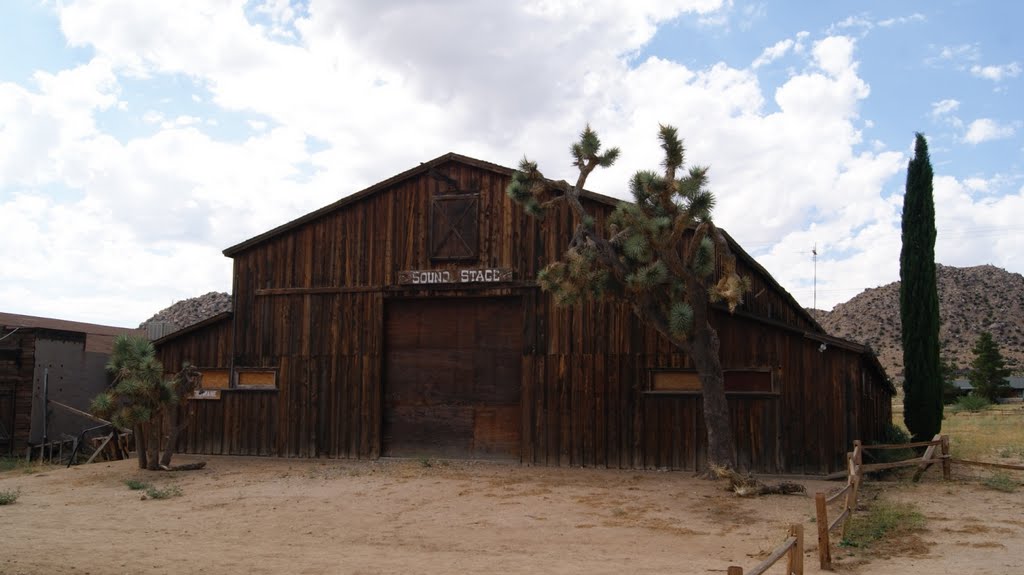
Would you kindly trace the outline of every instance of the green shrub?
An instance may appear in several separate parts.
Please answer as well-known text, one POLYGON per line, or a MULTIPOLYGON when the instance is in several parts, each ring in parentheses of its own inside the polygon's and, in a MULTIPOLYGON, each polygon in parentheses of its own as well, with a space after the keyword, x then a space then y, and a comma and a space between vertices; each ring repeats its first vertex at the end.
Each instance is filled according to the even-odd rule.
MULTIPOLYGON (((890 449, 868 450, 864 451, 864 458, 866 462, 877 463, 884 463, 907 460, 916 457, 916 453, 911 448, 905 449, 890 449)), ((905 429, 890 422, 886 424, 881 440, 874 443, 883 444, 904 444, 910 442, 910 437, 908 433, 905 429)))
POLYGON ((997 472, 983 481, 982 484, 989 488, 1008 493, 1013 493, 1019 488, 1019 482, 1004 472, 997 472))
POLYGON ((6 505, 13 504, 17 500, 20 495, 20 490, 0 490, 0 505, 6 505))
POLYGON ((978 412, 987 409, 991 404, 990 400, 980 395, 970 394, 959 398, 958 399, 951 409, 955 412, 969 411, 970 412, 978 412))
POLYGON ((150 488, 150 484, 137 480, 133 479, 129 479, 124 481, 128 488, 132 490, 142 490, 150 488))
POLYGON ((170 486, 162 489, 150 486, 146 488, 146 495, 152 499, 168 499, 174 497, 181 496, 182 492, 180 488, 176 486, 170 486))
POLYGON ((912 504, 906 503, 875 502, 867 513, 854 515, 849 524, 846 535, 841 544, 848 547, 865 547, 882 538, 888 536, 898 537, 923 528, 926 519, 912 504))

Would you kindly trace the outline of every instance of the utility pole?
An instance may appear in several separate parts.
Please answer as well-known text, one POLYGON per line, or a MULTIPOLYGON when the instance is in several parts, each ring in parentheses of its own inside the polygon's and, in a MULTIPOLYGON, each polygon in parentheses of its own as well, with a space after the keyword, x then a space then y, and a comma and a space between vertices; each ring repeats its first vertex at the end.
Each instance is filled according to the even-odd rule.
POLYGON ((817 309, 816 302, 816 264, 817 256, 816 241, 812 248, 813 274, 813 303, 812 305, 813 309, 817 309))

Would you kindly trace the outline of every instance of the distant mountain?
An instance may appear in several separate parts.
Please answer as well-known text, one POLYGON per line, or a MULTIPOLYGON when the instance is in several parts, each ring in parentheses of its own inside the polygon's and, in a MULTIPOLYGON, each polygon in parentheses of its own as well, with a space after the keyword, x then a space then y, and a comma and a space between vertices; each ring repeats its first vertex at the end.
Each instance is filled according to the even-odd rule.
MULTIPOLYGON (((937 265, 937 273, 941 326, 940 331, 941 353, 963 371, 968 369, 973 357, 971 350, 981 331, 990 331, 1011 369, 1018 373, 1024 368, 1024 276, 989 265, 961 268, 937 265)), ((839 304, 831 311, 809 310, 829 334, 869 345, 875 350, 890 377, 902 378, 903 370, 899 300, 899 281, 881 287, 867 290, 845 303, 839 304)))

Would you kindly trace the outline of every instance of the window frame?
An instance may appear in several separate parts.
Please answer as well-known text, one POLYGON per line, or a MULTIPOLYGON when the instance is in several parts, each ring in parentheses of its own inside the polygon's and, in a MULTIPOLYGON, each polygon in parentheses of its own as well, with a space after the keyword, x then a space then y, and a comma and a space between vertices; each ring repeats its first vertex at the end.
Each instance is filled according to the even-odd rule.
MULTIPOLYGON (((428 230, 429 238, 428 237, 429 259, 433 262, 474 262, 480 260, 480 206, 481 196, 480 192, 462 192, 456 193, 434 194, 430 199, 428 230), (437 255, 442 245, 435 245, 438 240, 435 236, 435 222, 438 217, 439 202, 452 202, 458 200, 472 200, 474 205, 472 216, 476 230, 472 245, 459 233, 459 237, 467 247, 471 249, 472 254, 461 256, 451 256, 437 255)), ((446 241, 454 226, 449 223, 446 231, 442 233, 446 241)), ((468 213, 462 216, 467 217, 468 213)))
MULTIPOLYGON (((762 366, 755 367, 723 369, 723 385, 728 373, 746 372, 761 373, 768 373, 770 378, 770 391, 731 391, 726 388, 725 392, 728 397, 780 397, 779 380, 777 376, 778 368, 762 366)), ((648 381, 644 394, 654 396, 685 396, 698 397, 703 394, 703 390, 685 390, 657 389, 654 384, 658 373, 689 373, 696 374, 698 370, 691 368, 681 368, 661 367, 648 369, 648 381)))
POLYGON ((275 391, 279 389, 279 374, 277 368, 255 367, 235 367, 233 375, 233 389, 244 390, 271 391, 275 391), (242 376, 249 373, 272 374, 273 378, 273 383, 269 385, 265 384, 242 384, 242 376))

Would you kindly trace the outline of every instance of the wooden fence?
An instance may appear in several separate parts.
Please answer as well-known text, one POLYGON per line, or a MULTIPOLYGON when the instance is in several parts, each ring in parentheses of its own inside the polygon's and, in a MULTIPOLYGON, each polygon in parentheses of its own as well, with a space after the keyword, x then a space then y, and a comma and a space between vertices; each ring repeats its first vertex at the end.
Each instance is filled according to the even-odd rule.
POLYGON ((931 441, 897 444, 887 444, 865 445, 859 440, 854 441, 854 450, 847 454, 848 471, 846 487, 828 496, 822 492, 815 493, 816 522, 818 527, 818 550, 821 570, 832 570, 830 534, 838 527, 842 526, 842 536, 846 536, 846 528, 856 509, 859 490, 865 473, 901 467, 918 466, 914 478, 915 482, 934 463, 941 461, 944 479, 948 480, 951 476, 951 459, 949 453, 949 437, 937 434, 931 441), (900 461, 868 464, 863 463, 864 452, 870 450, 894 450, 915 448, 926 447, 922 456, 900 461), (842 502, 839 514, 830 521, 828 515, 828 505, 836 501, 842 502), (935 456, 936 447, 941 450, 941 455, 935 456))
POLYGON ((783 556, 787 557, 786 575, 803 575, 803 554, 804 550, 803 537, 803 526, 799 524, 791 524, 789 536, 779 547, 775 549, 769 557, 746 574, 741 566, 729 566, 726 575, 761 575, 778 562, 783 556))
MULTIPOLYGON (((844 538, 850 520, 857 507, 858 495, 866 473, 896 468, 918 466, 913 478, 916 482, 930 466, 940 462, 944 481, 951 479, 953 464, 1023 471, 1024 466, 957 459, 951 457, 949 436, 937 435, 930 441, 896 444, 864 445, 860 440, 854 441, 853 450, 847 454, 846 486, 831 494, 821 492, 815 493, 815 512, 818 531, 818 550, 821 570, 832 570, 830 537, 839 527, 844 538), (865 451, 914 449, 925 448, 921 456, 899 461, 864 464, 863 460, 865 451), (829 507, 839 502, 838 513, 829 519, 829 507)), ((788 551, 792 550, 794 536, 789 538, 771 557, 748 574, 753 575, 762 573, 788 551)), ((741 567, 729 567, 728 575, 744 575, 741 567)), ((791 555, 789 573, 793 573, 794 560, 791 555)), ((796 533, 799 525, 791 527, 791 534, 796 533)), ((802 529, 799 544, 802 554, 802 529)), ((799 559, 799 569, 802 569, 802 559, 799 559)))

